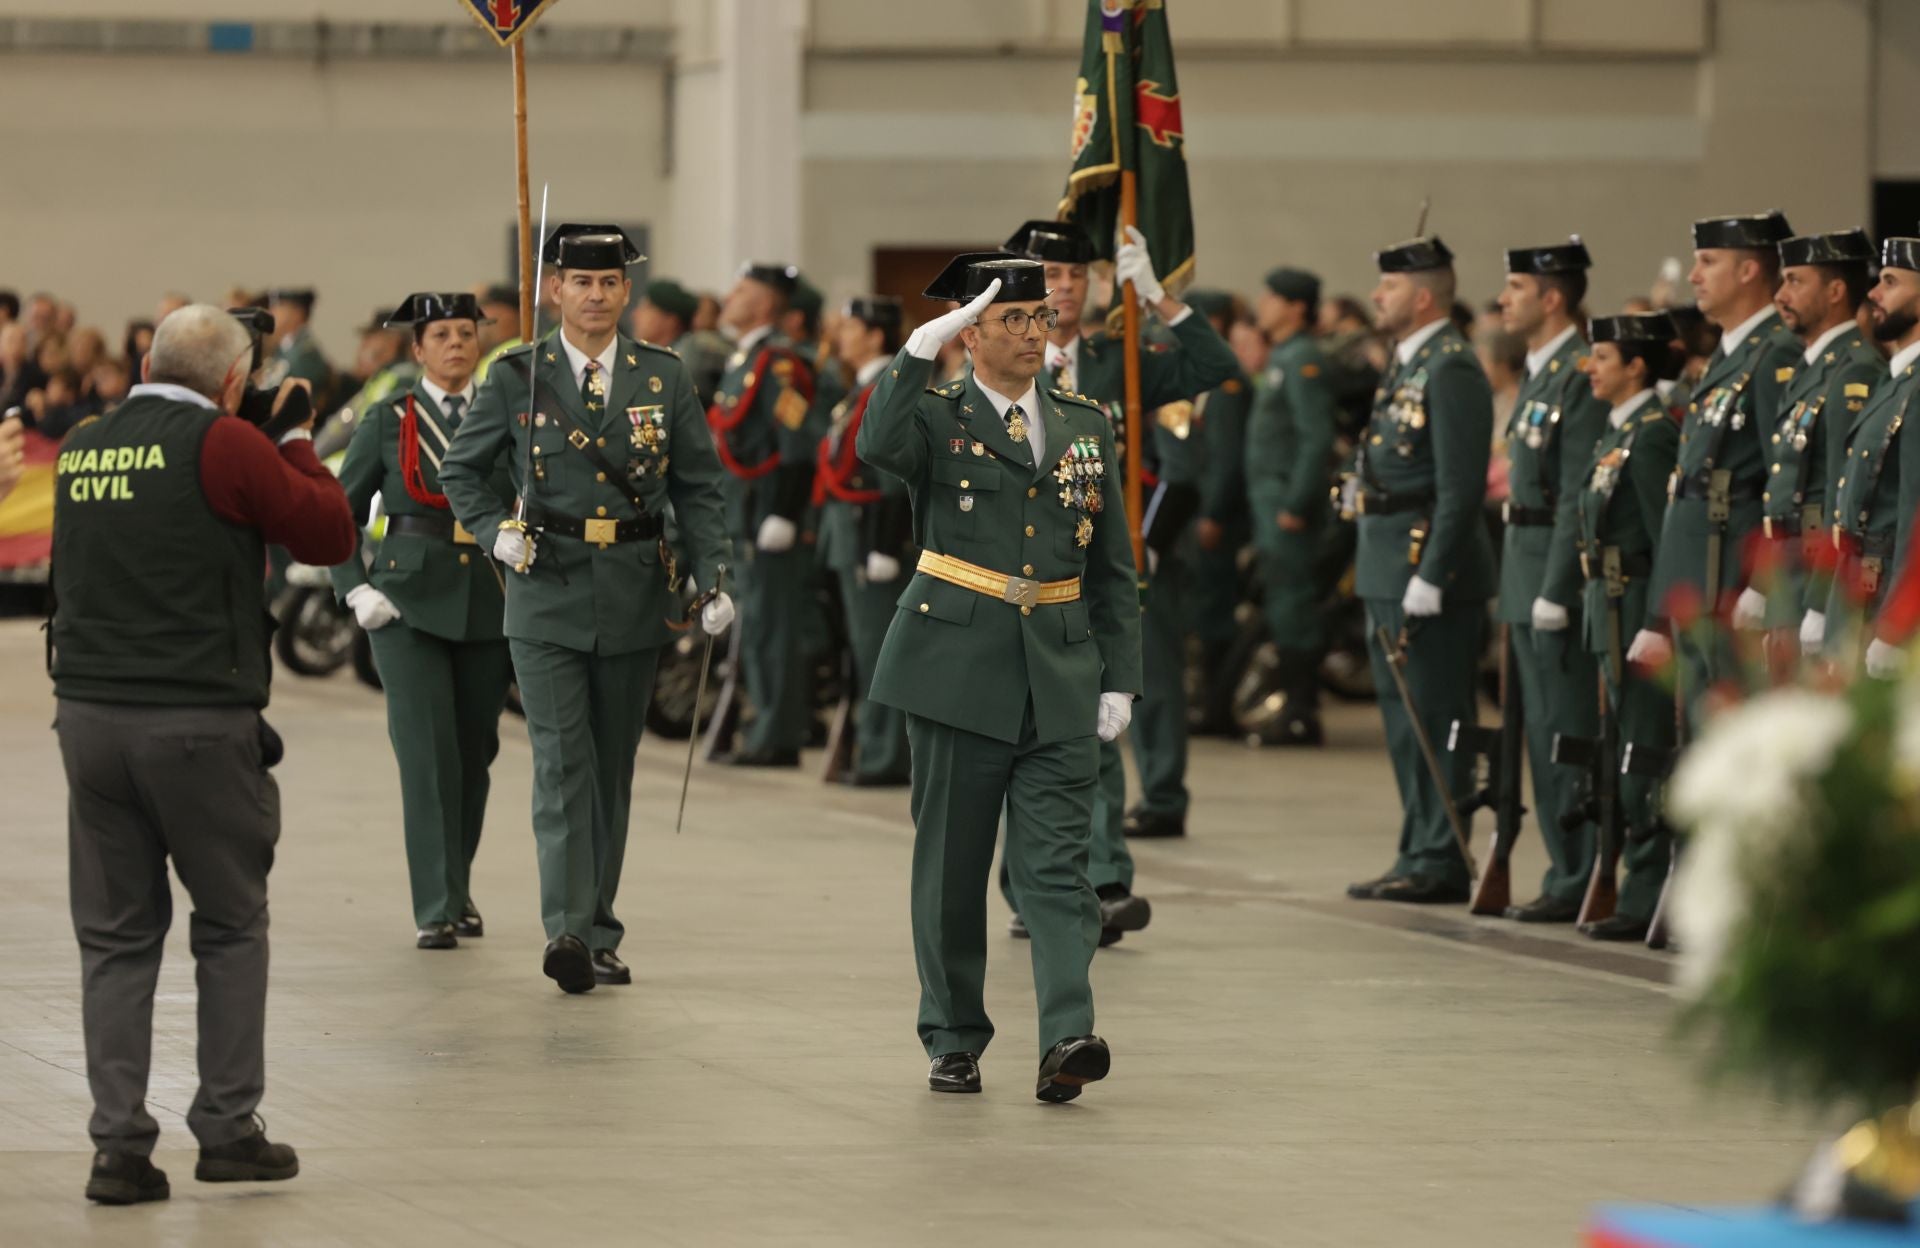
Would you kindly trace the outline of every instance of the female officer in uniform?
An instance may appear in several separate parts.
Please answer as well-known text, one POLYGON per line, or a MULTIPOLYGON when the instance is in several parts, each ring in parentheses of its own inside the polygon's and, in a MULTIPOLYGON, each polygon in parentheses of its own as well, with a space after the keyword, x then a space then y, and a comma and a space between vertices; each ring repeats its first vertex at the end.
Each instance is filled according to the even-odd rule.
MULTIPOLYGON (((464 293, 423 293, 410 296, 388 324, 411 325, 422 376, 405 394, 385 398, 364 414, 348 448, 340 476, 349 500, 363 524, 375 494, 382 498, 387 528, 371 559, 358 556, 332 569, 333 585, 368 633, 387 698, 389 730, 400 771, 406 849, 419 949, 451 949, 459 936, 480 937, 484 926, 468 892, 470 868, 480 837, 489 785, 488 768, 498 749, 498 723, 513 670, 503 631, 503 593, 499 573, 453 516, 438 483, 439 464, 473 397, 481 314, 474 296, 464 293)), ((512 498, 504 461, 496 466, 492 484, 505 504, 512 498)))

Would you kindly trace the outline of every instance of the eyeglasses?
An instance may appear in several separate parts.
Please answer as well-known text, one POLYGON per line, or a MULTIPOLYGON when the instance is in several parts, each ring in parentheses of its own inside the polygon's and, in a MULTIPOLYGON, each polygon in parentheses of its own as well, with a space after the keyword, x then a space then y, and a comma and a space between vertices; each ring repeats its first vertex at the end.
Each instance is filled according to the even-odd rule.
POLYGON ((1009 312, 999 317, 982 318, 982 322, 996 322, 1002 324, 1008 333, 1015 336, 1021 336, 1027 333, 1031 323, 1037 322, 1043 331, 1050 332, 1058 325, 1059 315, 1058 310, 1048 307, 1036 313, 1029 313, 1017 310, 1009 312))

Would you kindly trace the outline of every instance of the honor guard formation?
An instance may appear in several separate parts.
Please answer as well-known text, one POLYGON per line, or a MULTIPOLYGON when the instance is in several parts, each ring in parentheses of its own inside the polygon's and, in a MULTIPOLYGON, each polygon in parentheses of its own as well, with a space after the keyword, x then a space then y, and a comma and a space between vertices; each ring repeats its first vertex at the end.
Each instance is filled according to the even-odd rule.
POLYGON ((1588 274, 1608 261, 1580 239, 1516 239, 1484 310, 1463 303, 1452 249, 1434 233, 1380 246, 1369 300, 1330 294, 1304 257, 1285 257, 1241 294, 1176 287, 1131 225, 1105 241, 1074 220, 1027 219, 996 249, 954 255, 916 298, 863 290, 831 303, 790 262, 749 260, 723 295, 629 274, 647 258, 616 224, 559 224, 540 237, 532 322, 509 287, 408 292, 369 319, 354 366, 329 364, 309 328, 313 289, 240 292, 223 306, 170 298, 115 358, 52 297, 0 295, 1 380, 0 489, 20 478, 27 434, 56 445, 49 663, 71 805, 71 910, 81 955, 95 1202, 164 1200, 147 1095, 155 990, 169 917, 168 862, 193 900, 201 1083, 188 1111, 203 1181, 290 1179, 299 1161, 263 1128, 268 874, 279 832, 279 737, 266 723, 274 604, 317 584, 309 609, 363 640, 400 780, 391 869, 404 861, 416 947, 441 952, 488 935, 472 871, 482 845, 531 834, 538 881, 485 907, 538 907, 540 972, 567 995, 630 985, 620 887, 632 829, 667 823, 633 801, 637 750, 650 730, 688 738, 688 781, 782 768, 869 790, 913 837, 905 896, 929 1089, 978 1094, 990 1040, 985 974, 997 932, 1031 943, 1036 1097, 1066 1103, 1116 1068, 1093 1005, 1096 950, 1157 935, 1129 845, 1205 838, 1211 794, 1188 783, 1190 741, 1221 737, 1278 775, 1329 748, 1322 695, 1377 701, 1398 833, 1352 830, 1380 873, 1345 889, 1353 902, 1462 907, 1501 923, 1566 926, 1590 940, 1669 947, 1668 882, 1686 847, 1662 814, 1674 764, 1736 688, 1894 676, 1912 628, 1920 443, 1902 439, 1920 358, 1920 238, 1799 232, 1771 211, 1694 221, 1684 296, 1591 309, 1588 274), (488 802, 509 705, 532 746, 531 808, 488 802), (1511 880, 1514 846, 1537 836, 1546 866, 1536 888, 1511 880))

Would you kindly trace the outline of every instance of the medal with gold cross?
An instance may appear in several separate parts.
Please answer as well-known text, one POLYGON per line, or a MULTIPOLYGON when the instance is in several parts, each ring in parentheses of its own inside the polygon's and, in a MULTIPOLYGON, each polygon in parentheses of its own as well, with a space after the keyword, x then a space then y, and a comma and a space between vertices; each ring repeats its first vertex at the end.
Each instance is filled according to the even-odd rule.
POLYGON ((1023 413, 1017 405, 1013 405, 1009 410, 1007 429, 1010 436, 1017 441, 1023 441, 1027 438, 1028 430, 1023 413))
POLYGON ((1094 531, 1094 524, 1089 515, 1082 515, 1077 522, 1075 533, 1075 542, 1078 547, 1084 548, 1090 545, 1094 531))

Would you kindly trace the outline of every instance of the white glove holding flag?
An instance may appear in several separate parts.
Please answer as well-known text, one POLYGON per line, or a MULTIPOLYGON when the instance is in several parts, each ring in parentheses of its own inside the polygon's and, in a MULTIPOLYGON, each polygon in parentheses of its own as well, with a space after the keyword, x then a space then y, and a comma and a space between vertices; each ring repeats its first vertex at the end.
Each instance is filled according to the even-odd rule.
POLYGON ((1765 595, 1750 587, 1742 591, 1737 600, 1732 613, 1732 622, 1735 628, 1746 630, 1760 629, 1764 621, 1766 604, 1765 595))
POLYGON ((1643 629, 1636 633, 1626 655, 1628 662, 1647 667, 1657 667, 1663 665, 1671 658, 1672 650, 1670 640, 1660 632, 1643 629))
POLYGON ((1417 575, 1411 578, 1403 596, 1402 607, 1403 613, 1410 617, 1429 617, 1438 615, 1442 609, 1442 592, 1441 588, 1425 581, 1417 575))
POLYGON ((1151 308, 1166 298, 1165 291, 1155 274, 1145 238, 1135 226, 1125 226, 1124 241, 1117 235, 1114 269, 1116 283, 1132 282, 1142 304, 1151 308))
POLYGON ((530 568, 533 558, 538 551, 530 547, 528 535, 519 529, 504 526, 499 529, 493 548, 493 558, 508 569, 518 570, 523 562, 530 568))
POLYGON ((1125 731, 1131 720, 1132 696, 1121 692, 1102 692, 1099 700, 1097 726, 1097 737, 1102 742, 1113 742, 1125 731))
POLYGON ((919 326, 909 338, 906 347, 909 353, 917 358, 930 360, 936 357, 940 348, 957 337, 962 329, 974 323, 994 301, 1001 287, 1000 279, 995 278, 979 296, 961 308, 946 313, 919 326))
POLYGON ((346 604, 354 613, 357 622, 362 629, 368 632, 376 631, 401 618, 401 613, 386 595, 370 584, 361 584, 349 590, 345 597, 346 604))

